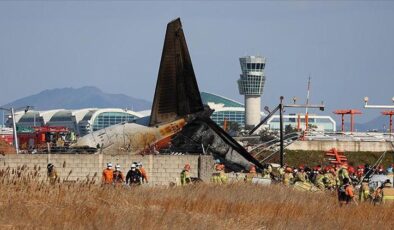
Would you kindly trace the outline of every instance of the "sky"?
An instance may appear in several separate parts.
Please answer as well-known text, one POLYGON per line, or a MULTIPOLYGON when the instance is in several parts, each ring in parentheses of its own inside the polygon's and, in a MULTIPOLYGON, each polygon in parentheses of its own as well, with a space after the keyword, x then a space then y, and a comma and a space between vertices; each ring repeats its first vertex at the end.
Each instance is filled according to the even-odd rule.
MULTIPOLYGON (((171 1, 0 1, 0 105, 49 89, 70 87, 95 86, 109 93, 120 93, 152 101, 155 87, 163 44, 166 24, 174 18, 181 17, 189 49, 200 90, 217 94, 242 102, 244 97, 239 94, 236 82, 241 72, 238 58, 247 55, 263 55, 267 60, 265 72, 266 82, 262 99, 262 107, 267 106, 272 108, 278 104, 280 96, 284 96, 286 102, 291 103, 294 95, 300 104, 305 102, 308 76, 311 76, 311 103, 325 102, 326 108, 325 114, 331 115, 335 109, 362 109, 364 115, 356 118, 357 122, 364 122, 379 116, 380 110, 363 110, 363 97, 369 96, 371 104, 392 104, 394 77, 394 2, 340 1, 193 1, 189 2, 171 1)), ((296 113, 301 112, 290 108, 287 112, 296 113)))

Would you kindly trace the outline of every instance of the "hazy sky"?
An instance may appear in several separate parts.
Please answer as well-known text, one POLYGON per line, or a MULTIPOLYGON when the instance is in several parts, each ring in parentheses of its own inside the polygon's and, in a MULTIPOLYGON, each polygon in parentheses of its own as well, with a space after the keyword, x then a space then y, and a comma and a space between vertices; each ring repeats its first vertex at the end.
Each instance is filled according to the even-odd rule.
MULTIPOLYGON (((331 114, 334 109, 363 107, 363 97, 368 95, 371 103, 390 104, 393 96, 394 72, 394 2, 334 2, 317 2, 285 1, 281 2, 235 1, 168 2, 90 1, 54 1, 0 1, 0 105, 47 89, 68 87, 95 86, 108 93, 122 93, 152 101, 167 22, 177 17, 181 17, 200 90, 219 94, 243 102, 243 98, 239 95, 236 81, 241 73, 238 57, 246 55, 262 55, 267 58, 266 71, 266 83, 261 105, 275 106, 281 94, 290 102, 293 95, 305 101, 308 74, 312 76, 311 102, 319 103, 323 99, 328 107, 325 113, 331 114)), ((379 115, 377 110, 364 111, 365 115, 357 121, 366 121, 379 115)))

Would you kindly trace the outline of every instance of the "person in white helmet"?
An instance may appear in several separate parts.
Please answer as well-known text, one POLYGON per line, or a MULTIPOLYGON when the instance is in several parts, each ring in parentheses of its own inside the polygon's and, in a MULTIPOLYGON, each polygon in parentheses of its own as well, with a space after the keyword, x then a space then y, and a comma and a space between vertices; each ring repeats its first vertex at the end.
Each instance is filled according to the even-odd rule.
POLYGON ((131 166, 131 168, 128 172, 126 176, 126 184, 131 185, 140 185, 141 183, 141 179, 142 177, 140 172, 137 168, 137 165, 133 163, 131 166))
POLYGON ((148 178, 147 173, 141 162, 138 162, 137 165, 137 167, 141 174, 142 179, 142 183, 148 183, 148 178))
POLYGON ((116 164, 115 167, 115 171, 113 173, 113 183, 115 186, 119 186, 123 184, 125 182, 125 178, 123 172, 121 170, 121 166, 118 164, 116 164))
POLYGON ((102 183, 105 184, 112 184, 113 182, 113 174, 112 163, 110 162, 107 163, 107 168, 103 170, 102 177, 102 183))

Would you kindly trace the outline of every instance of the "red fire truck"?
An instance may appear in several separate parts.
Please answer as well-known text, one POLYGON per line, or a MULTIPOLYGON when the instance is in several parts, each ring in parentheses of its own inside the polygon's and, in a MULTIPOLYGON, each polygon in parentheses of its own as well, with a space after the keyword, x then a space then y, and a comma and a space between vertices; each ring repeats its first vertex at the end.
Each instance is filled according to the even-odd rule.
POLYGON ((18 132, 18 136, 19 144, 21 150, 36 149, 45 149, 47 146, 47 142, 54 146, 58 140, 66 142, 66 137, 70 132, 68 128, 60 126, 43 126, 41 127, 32 127, 32 130, 28 132, 18 132))

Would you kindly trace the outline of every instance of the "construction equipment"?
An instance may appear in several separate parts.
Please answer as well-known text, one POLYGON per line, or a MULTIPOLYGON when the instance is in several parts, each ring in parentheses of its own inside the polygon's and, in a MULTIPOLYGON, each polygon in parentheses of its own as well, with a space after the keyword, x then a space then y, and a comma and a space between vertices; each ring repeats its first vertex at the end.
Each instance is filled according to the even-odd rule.
POLYGON ((329 160, 331 164, 338 165, 344 165, 348 163, 347 158, 344 154, 344 152, 339 151, 335 148, 333 148, 328 151, 327 151, 325 155, 330 158, 327 159, 329 160))

